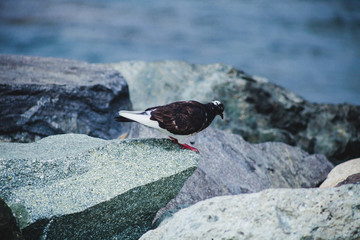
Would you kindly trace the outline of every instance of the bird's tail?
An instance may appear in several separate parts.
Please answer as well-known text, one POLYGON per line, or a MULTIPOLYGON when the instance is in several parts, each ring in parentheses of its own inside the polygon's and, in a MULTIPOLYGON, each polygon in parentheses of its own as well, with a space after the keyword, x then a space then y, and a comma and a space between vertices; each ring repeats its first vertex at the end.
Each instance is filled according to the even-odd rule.
POLYGON ((119 122, 134 122, 137 120, 130 119, 137 115, 142 115, 146 112, 140 111, 127 111, 123 110, 119 112, 119 116, 114 117, 115 120, 119 122), (129 117, 126 117, 127 116, 129 117))

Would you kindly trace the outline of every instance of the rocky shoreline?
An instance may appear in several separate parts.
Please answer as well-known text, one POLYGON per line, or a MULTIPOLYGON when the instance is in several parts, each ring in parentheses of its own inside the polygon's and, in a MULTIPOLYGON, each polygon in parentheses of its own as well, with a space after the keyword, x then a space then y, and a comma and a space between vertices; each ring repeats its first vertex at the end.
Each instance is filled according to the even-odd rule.
POLYGON ((143 239, 313 239, 360 239, 360 176, 360 150, 360 106, 345 104, 338 105, 311 103, 263 78, 252 76, 223 64, 200 65, 177 61, 151 62, 125 62, 110 64, 90 64, 71 60, 22 56, 0 55, 0 170, 0 199, 4 200, 0 210, 0 232, 8 239, 143 239), (188 143, 199 149, 200 154, 181 149, 156 131, 134 124, 116 123, 113 119, 119 109, 141 109, 178 100, 191 99, 205 102, 216 98, 225 103, 225 121, 216 121, 205 131, 188 139, 188 143))
POLYGON ((280 141, 294 146, 298 146, 310 153, 317 153, 324 154, 331 162, 338 164, 346 160, 352 159, 360 156, 360 106, 345 104, 331 104, 311 103, 289 91, 268 81, 265 77, 251 76, 242 71, 235 69, 229 65, 219 64, 199 65, 179 61, 145 62, 125 62, 103 65, 112 67, 122 73, 129 85, 131 99, 134 109, 143 109, 149 105, 154 106, 182 99, 194 99, 203 102, 217 98, 225 104, 225 121, 218 120, 214 122, 212 126, 240 135, 247 141, 254 143, 273 141, 280 141), (145 99, 140 102, 136 99, 145 99))

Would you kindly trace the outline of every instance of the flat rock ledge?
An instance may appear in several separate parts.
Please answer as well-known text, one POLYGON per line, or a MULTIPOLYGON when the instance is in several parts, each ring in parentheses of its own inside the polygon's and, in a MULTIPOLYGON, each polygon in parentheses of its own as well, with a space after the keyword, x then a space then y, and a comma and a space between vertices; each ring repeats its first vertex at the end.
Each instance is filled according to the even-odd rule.
POLYGON ((20 224, 25 239, 137 239, 150 228, 156 212, 174 198, 185 182, 197 167, 199 155, 191 151, 183 150, 177 145, 166 139, 120 140, 109 141, 78 134, 65 134, 48 137, 33 143, 0 143, 0 197, 9 205, 20 224))
POLYGON ((353 185, 349 184, 338 188, 318 189, 270 189, 257 193, 217 197, 200 202, 188 208, 179 211, 172 217, 161 223, 159 227, 144 234, 140 239, 145 240, 161 239, 165 240, 176 239, 360 239, 360 184, 353 185))

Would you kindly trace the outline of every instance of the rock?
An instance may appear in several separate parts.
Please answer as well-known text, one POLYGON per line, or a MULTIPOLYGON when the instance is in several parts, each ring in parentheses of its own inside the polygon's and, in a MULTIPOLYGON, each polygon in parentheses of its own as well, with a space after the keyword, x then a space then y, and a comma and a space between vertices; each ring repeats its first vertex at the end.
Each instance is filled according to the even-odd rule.
POLYGON ((250 76, 239 70, 235 69, 231 66, 222 64, 211 64, 207 65, 191 64, 180 61, 151 62, 133 61, 131 62, 122 62, 108 65, 121 72, 126 78, 130 86, 131 97, 134 108, 138 110, 179 100, 187 100, 192 99, 204 102, 215 99, 221 100, 225 106, 225 121, 215 121, 214 126, 240 135, 246 140, 253 143, 257 143, 269 141, 280 141, 292 145, 298 146, 310 153, 318 153, 326 155, 332 162, 337 164, 345 160, 360 157, 360 106, 345 104, 336 105, 311 103, 291 92, 267 81, 266 79, 255 76, 250 76))
POLYGON ((199 155, 193 152, 180 149, 169 140, 165 139, 125 140, 115 140, 109 141, 77 134, 67 134, 48 137, 33 143, 0 143, 0 197, 5 200, 19 220, 25 239, 137 239, 151 227, 151 223, 156 213, 160 208, 165 206, 170 199, 174 198, 186 180, 196 169, 199 155))
MULTIPOLYGON (((182 100, 197 100, 203 102, 208 102, 216 98, 213 88, 229 79, 228 72, 232 70, 232 66, 221 64, 211 64, 207 65, 193 64, 189 64, 183 61, 165 61, 155 62, 133 61, 125 61, 112 64, 103 64, 107 67, 109 66, 120 72, 127 80, 129 84, 130 95, 131 101, 135 110, 142 110, 148 107, 153 106, 161 105, 175 101, 182 100)), ((246 73, 240 76, 247 78, 246 73)))
POLYGON ((351 160, 338 165, 333 169, 331 171, 328 175, 326 179, 320 186, 320 188, 334 187, 338 185, 340 183, 344 181, 350 176, 355 174, 360 173, 360 158, 355 159, 351 160))
POLYGON ((337 187, 348 184, 359 184, 360 182, 360 173, 355 174, 351 175, 348 177, 343 181, 337 184, 336 187, 337 187))
POLYGON ((30 142, 50 135, 66 133, 80 133, 105 139, 114 139, 127 129, 113 119, 119 108, 126 109, 131 107, 127 83, 120 73, 107 67, 70 60, 61 59, 4 55, 0 55, 0 140, 7 141, 30 142))
POLYGON ((24 239, 20 230, 18 226, 15 218, 12 213, 11 209, 7 206, 5 202, 0 198, 0 227, 1 239, 4 240, 20 240, 24 239))
POLYGON ((232 132, 242 135, 244 138, 252 142, 279 141, 298 146, 310 153, 318 153, 323 154, 328 157, 330 161, 337 164, 349 159, 360 156, 360 106, 345 104, 334 105, 332 104, 319 104, 307 102, 294 94, 271 83, 249 82, 244 86, 233 81, 217 86, 215 93, 221 96, 225 106, 229 106, 227 111, 229 122, 219 122, 221 128, 230 128, 232 132))
POLYGON ((140 238, 141 240, 154 239, 360 239, 360 233, 360 184, 356 185, 348 185, 337 188, 319 189, 270 189, 257 193, 218 197, 206 200, 178 212, 171 218, 163 222, 157 229, 149 231, 140 238))
MULTIPOLYGON (((333 166, 323 155, 317 154, 310 155, 299 148, 290 146, 283 143, 270 142, 259 144, 251 144, 243 140, 240 136, 210 127, 202 132, 190 138, 188 143, 192 142, 195 147, 199 149, 200 153, 200 161, 197 169, 192 176, 188 179, 176 198, 169 202, 166 208, 161 210, 158 214, 157 218, 166 211, 171 211, 188 206, 202 200, 217 196, 226 195, 257 192, 269 188, 298 188, 303 187, 308 188, 318 186, 326 177, 333 166)), ((133 123, 129 136, 132 138, 155 137, 162 136, 158 131, 133 123)))

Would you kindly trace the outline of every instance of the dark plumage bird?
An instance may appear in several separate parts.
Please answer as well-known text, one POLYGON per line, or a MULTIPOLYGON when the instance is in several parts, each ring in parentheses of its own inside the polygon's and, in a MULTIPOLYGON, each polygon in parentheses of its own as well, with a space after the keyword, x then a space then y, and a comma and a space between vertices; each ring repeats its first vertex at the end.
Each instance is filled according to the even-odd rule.
POLYGON ((177 141, 195 134, 203 130, 209 126, 217 114, 223 118, 224 105, 219 101, 215 101, 205 104, 200 103, 196 101, 180 101, 165 105, 148 108, 144 111, 127 111, 123 110, 119 111, 119 116, 114 118, 120 122, 137 122, 156 129, 164 133, 184 148, 199 152, 197 149, 186 144, 182 144, 177 141))

